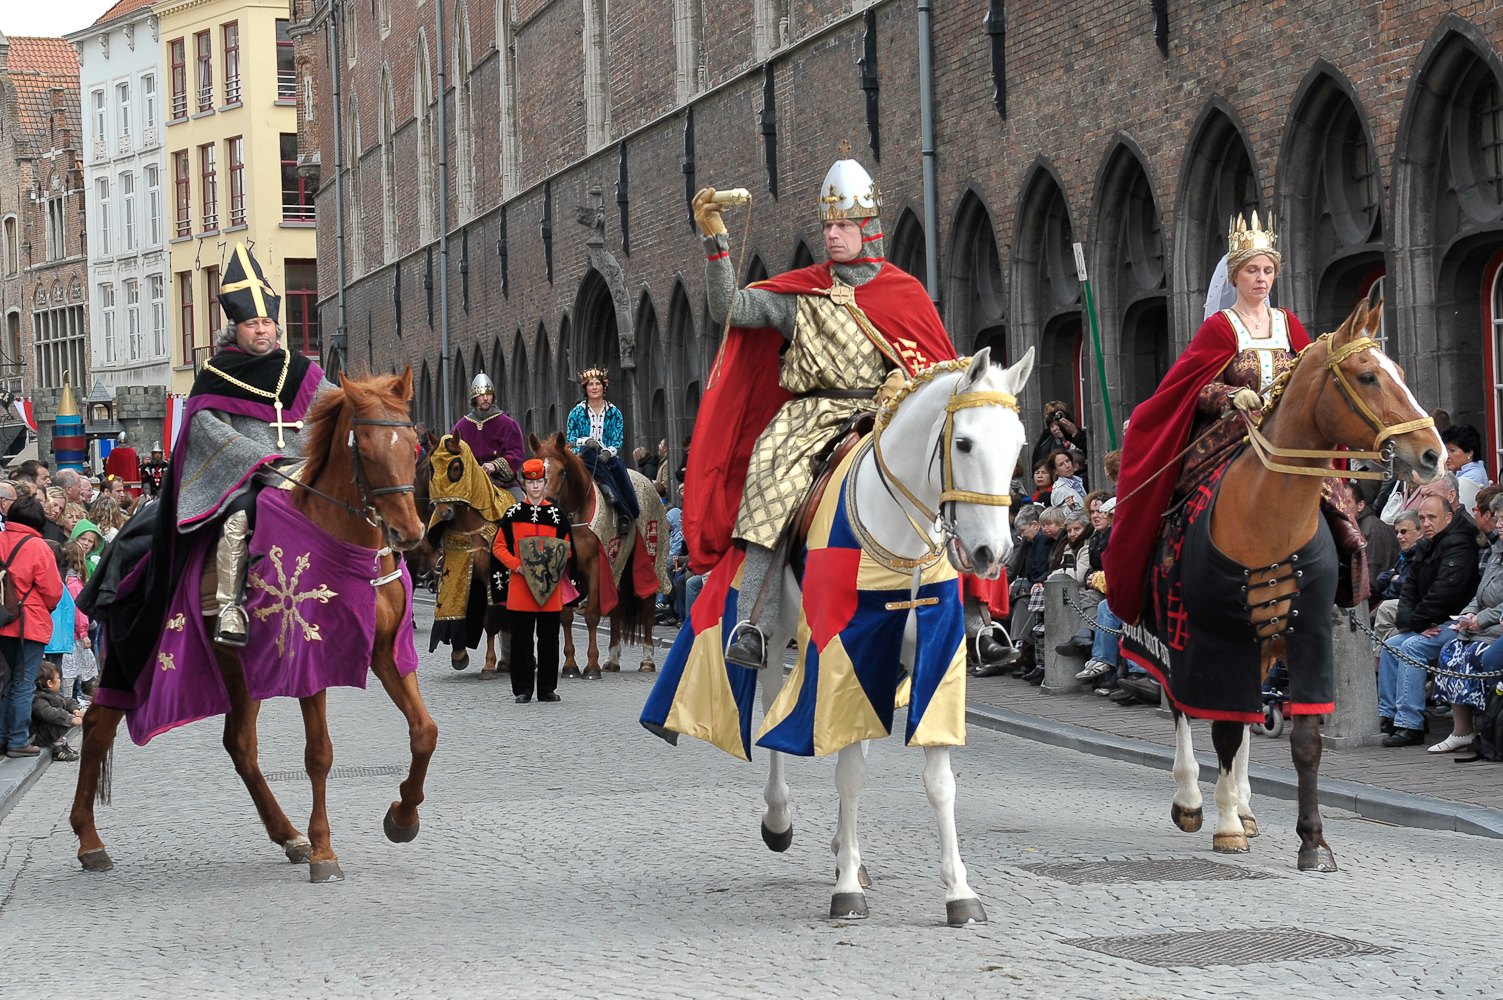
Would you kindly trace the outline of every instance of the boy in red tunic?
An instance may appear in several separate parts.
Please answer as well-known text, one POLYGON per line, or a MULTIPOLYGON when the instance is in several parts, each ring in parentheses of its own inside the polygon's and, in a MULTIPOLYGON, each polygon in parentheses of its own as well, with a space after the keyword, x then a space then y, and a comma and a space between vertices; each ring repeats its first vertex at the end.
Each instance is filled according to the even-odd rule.
POLYGON ((544 497, 546 466, 542 460, 528 459, 522 466, 524 500, 508 509, 502 520, 493 545, 493 553, 510 571, 507 599, 508 625, 511 637, 511 677, 516 703, 532 701, 535 674, 538 701, 559 702, 557 693, 562 579, 571 549, 569 524, 559 508, 544 497))

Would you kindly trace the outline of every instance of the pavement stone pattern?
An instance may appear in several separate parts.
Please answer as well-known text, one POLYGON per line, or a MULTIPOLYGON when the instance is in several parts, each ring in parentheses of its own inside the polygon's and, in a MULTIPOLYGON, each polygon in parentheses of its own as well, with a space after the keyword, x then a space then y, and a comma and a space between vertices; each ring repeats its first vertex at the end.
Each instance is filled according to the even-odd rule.
MULTIPOLYGON (((829 845, 837 813, 832 759, 791 761, 796 833, 789 853, 771 854, 757 836, 766 753, 749 766, 693 739, 671 749, 635 722, 653 678, 630 672, 561 685, 562 703, 515 705, 506 682, 450 669, 445 650, 423 655, 420 682, 441 731, 416 842, 389 844, 379 823, 397 788, 394 776, 331 780, 329 815, 346 882, 315 886, 267 840, 221 745, 217 720, 178 729, 141 748, 117 744, 114 805, 97 809, 115 871, 82 873, 67 820, 76 764, 50 767, 0 827, 0 940, 6 941, 6 983, 55 997, 687 997, 1015 997, 1156 1000, 1173 997, 1496 997, 1498 965, 1485 901, 1503 898, 1503 871, 1495 842, 1459 834, 1390 827, 1328 810, 1327 833, 1343 870, 1328 876, 1298 874, 1292 802, 1255 801, 1262 832, 1248 855, 1227 858, 1209 852, 1215 803, 1207 786, 1204 832, 1182 835, 1168 821, 1172 781, 1167 774, 971 727, 969 745, 954 752, 962 854, 992 922, 962 929, 946 928, 934 821, 920 779, 923 755, 892 738, 873 744, 862 814, 863 859, 874 879, 868 921, 826 921, 834 874, 829 845), (1161 970, 1067 944, 1073 938, 1292 925, 1394 949, 1390 955, 1161 970), (1044 862, 1198 859, 1251 867, 1275 877, 1250 881, 1071 884, 1020 868, 1044 862), (1417 902, 1439 896, 1462 922, 1426 920, 1417 902)), ((405 725, 376 684, 366 691, 330 691, 335 766, 405 764, 405 725)), ((261 762, 266 772, 300 769, 304 742, 296 704, 277 700, 262 707, 261 762)), ((296 822, 306 821, 307 784, 280 780, 271 786, 296 822)), ((419 607, 419 648, 425 650, 429 611, 419 607)))
MULTIPOLYGON (((1459 766, 1452 759, 1470 754, 1429 755, 1427 747, 1445 738, 1451 731, 1450 719, 1431 720, 1432 731, 1422 745, 1401 748, 1369 747, 1323 751, 1320 776, 1338 778, 1408 793, 1503 809, 1503 781, 1495 768, 1483 761, 1459 766)), ((967 696, 970 701, 1173 747, 1175 738, 1171 719, 1160 716, 1154 707, 1143 705, 1118 706, 1083 689, 1081 694, 1049 695, 1036 686, 1007 677, 969 678, 967 696)), ((1253 735, 1250 760, 1255 763, 1292 770, 1289 742, 1289 725, 1278 739, 1253 735)), ((1210 724, 1201 720, 1192 724, 1197 750, 1211 751, 1210 724)))

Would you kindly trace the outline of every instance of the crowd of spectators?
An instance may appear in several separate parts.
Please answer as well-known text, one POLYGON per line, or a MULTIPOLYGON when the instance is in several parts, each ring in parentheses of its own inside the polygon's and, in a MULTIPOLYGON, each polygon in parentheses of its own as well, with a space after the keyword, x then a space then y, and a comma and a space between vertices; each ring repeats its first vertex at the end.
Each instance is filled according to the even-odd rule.
POLYGON ((83 713, 97 688, 98 666, 95 654, 97 629, 77 607, 76 599, 111 539, 134 511, 138 502, 118 478, 94 479, 69 468, 54 472, 44 463, 28 459, 0 480, 0 637, 0 752, 7 758, 35 757, 49 752, 55 760, 77 760, 77 753, 66 741, 71 728, 81 725, 83 713))

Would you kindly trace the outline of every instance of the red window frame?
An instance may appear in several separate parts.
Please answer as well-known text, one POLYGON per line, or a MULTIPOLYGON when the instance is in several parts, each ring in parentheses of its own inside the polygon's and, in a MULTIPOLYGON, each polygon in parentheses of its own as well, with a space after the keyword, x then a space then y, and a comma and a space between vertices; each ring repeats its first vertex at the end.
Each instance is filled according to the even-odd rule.
POLYGON ((240 73, 238 20, 222 25, 222 39, 224 63, 224 103, 228 105, 237 103, 241 100, 240 89, 240 73))
POLYGON ((171 61, 171 120, 177 121, 187 118, 186 44, 184 38, 178 38, 170 43, 171 61))
POLYGON ((295 62, 294 44, 288 33, 290 22, 286 19, 276 19, 277 93, 277 100, 295 100, 297 96, 297 84, 295 62))
POLYGON ((244 141, 241 135, 226 140, 229 177, 229 220, 232 227, 246 224, 243 151, 244 141))
POLYGON ((178 295, 180 315, 180 334, 183 357, 181 362, 185 365, 191 365, 194 360, 195 338, 193 292, 193 274, 191 270, 177 273, 178 295))
POLYGON ((284 263, 285 285, 285 328, 288 346, 296 346, 305 354, 317 358, 321 349, 320 325, 317 310, 317 261, 313 259, 286 259, 284 263))
POLYGON ((194 34, 197 72, 196 82, 197 86, 197 112, 202 113, 213 110, 212 38, 209 29, 194 34))
POLYGON ((190 167, 187 149, 174 152, 175 218, 175 237, 191 237, 191 194, 189 173, 190 167))
POLYGON ((218 229, 217 169, 216 143, 207 143, 199 147, 199 152, 202 206, 202 227, 204 232, 214 231, 218 229))
POLYGON ((1503 447, 1503 431, 1500 426, 1499 393, 1500 377, 1503 359, 1500 355, 1500 345, 1495 342, 1493 290, 1503 266, 1503 251, 1498 251, 1488 262, 1484 270, 1480 293, 1482 297, 1482 336, 1487 380, 1486 405, 1486 440, 1487 454, 1484 460, 1490 478, 1497 479, 1500 466, 1499 454, 1503 447))
POLYGON ((204 268, 206 296, 208 304, 206 323, 208 337, 206 345, 212 348, 217 342, 223 327, 224 316, 219 297, 220 274, 218 266, 204 268))
POLYGON ((315 222, 315 210, 313 200, 313 193, 309 190, 307 182, 298 169, 297 150, 297 135, 293 133, 281 133, 280 141, 283 220, 294 222, 315 222))

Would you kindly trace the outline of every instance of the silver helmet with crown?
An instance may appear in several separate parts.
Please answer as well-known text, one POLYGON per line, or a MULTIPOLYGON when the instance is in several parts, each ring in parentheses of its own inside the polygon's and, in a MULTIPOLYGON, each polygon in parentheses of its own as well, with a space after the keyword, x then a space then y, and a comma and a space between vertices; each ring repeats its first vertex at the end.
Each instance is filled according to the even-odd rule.
POLYGON ((818 202, 821 221, 846 219, 861 220, 880 216, 881 195, 871 176, 859 162, 849 157, 850 147, 847 142, 841 142, 839 149, 840 158, 831 166, 821 185, 818 202))
POLYGON ((495 388, 493 382, 484 372, 475 374, 469 390, 469 399, 473 402, 479 395, 486 394, 495 395, 495 388))

